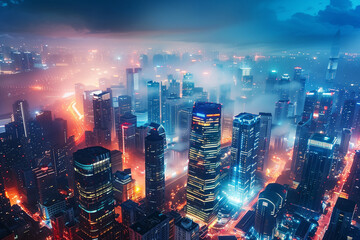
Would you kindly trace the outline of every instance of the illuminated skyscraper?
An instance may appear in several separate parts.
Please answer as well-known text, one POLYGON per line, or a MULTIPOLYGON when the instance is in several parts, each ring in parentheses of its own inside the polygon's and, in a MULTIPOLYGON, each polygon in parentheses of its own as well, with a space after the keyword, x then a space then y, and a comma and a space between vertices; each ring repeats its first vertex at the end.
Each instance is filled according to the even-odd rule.
POLYGON ((288 117, 290 105, 290 101, 288 100, 278 100, 280 101, 276 102, 275 109, 275 117, 274 122, 278 125, 283 125, 287 123, 288 121, 288 117))
POLYGON ((269 72, 269 75, 267 79, 266 78, 266 82, 265 93, 268 94, 274 94, 274 92, 272 91, 274 91, 277 79, 277 71, 275 70, 273 70, 269 72))
POLYGON ((183 97, 192 96, 193 94, 194 84, 193 75, 189 73, 185 73, 183 78, 182 85, 182 95, 183 97))
POLYGON ((93 96, 97 94, 101 94, 102 91, 100 90, 96 90, 92 91, 84 91, 83 96, 83 101, 84 119, 85 127, 88 129, 93 129, 94 127, 94 115, 93 100, 93 96))
POLYGON ((97 143, 100 145, 105 146, 109 146, 111 143, 112 118, 112 109, 111 94, 108 92, 103 92, 99 94, 94 94, 93 98, 94 118, 94 133, 97 138, 97 143))
POLYGON ((118 135, 119 149, 119 150, 123 152, 123 154, 126 154, 135 150, 136 146, 136 135, 137 117, 129 112, 126 113, 120 117, 120 126, 118 127, 119 131, 118 135))
POLYGON ((165 199, 165 174, 164 151, 164 144, 163 137, 155 130, 151 130, 150 134, 145 138, 145 175, 146 195, 146 199, 148 207, 151 211, 156 210, 156 209, 160 211, 164 209, 165 199))
POLYGON ((20 126, 21 126, 21 131, 20 135, 25 136, 23 137, 28 137, 29 131, 28 126, 28 122, 30 119, 30 115, 28 102, 25 100, 17 100, 13 105, 13 109, 14 119, 16 123, 20 126))
MULTIPOLYGON (((351 167, 349 176, 347 181, 344 187, 345 190, 348 195, 348 198, 353 201, 358 205, 356 206, 360 206, 360 152, 359 150, 355 152, 355 153, 352 166, 351 167)), ((354 215, 354 219, 359 225, 360 221, 360 210, 358 207, 354 215)))
POLYGON ((258 171, 262 171, 267 167, 269 159, 269 151, 271 135, 272 120, 272 116, 271 113, 267 113, 261 112, 259 113, 260 119, 260 130, 259 145, 259 149, 258 153, 259 155, 257 165, 257 169, 258 171))
POLYGON ((85 240, 92 239, 113 239, 112 230, 115 219, 114 202, 111 165, 110 156, 110 151, 102 147, 92 147, 79 150, 73 154, 74 158, 75 179, 77 202, 80 210, 79 221, 79 230, 78 234, 80 238, 85 240))
POLYGON ((260 116, 248 113, 242 113, 234 117, 233 126, 233 130, 231 150, 231 159, 230 182, 230 192, 229 199, 236 203, 242 202, 253 194, 255 182, 255 174, 258 155, 258 148, 260 133, 260 116))
POLYGON ((310 119, 311 119, 314 112, 317 101, 318 96, 318 92, 316 91, 311 91, 306 93, 305 101, 302 116, 302 121, 305 122, 310 119))
POLYGON ((190 139, 189 161, 187 191, 187 203, 186 210, 188 214, 205 222, 208 223, 215 219, 218 210, 220 186, 219 177, 220 179, 220 161, 219 156, 221 137, 221 105, 219 104, 202 102, 196 102, 193 108, 192 115, 192 121, 190 139))
POLYGON ((147 85, 148 103, 148 121, 149 123, 153 122, 161 124, 160 123, 160 84, 157 82, 152 81, 148 81, 147 85))
POLYGON ((327 179, 330 175, 331 169, 333 163, 333 159, 334 147, 336 142, 336 138, 327 136, 323 134, 314 133, 308 142, 308 148, 307 152, 305 156, 305 161, 303 169, 302 174, 300 185, 298 189, 300 196, 300 201, 301 205, 312 210, 317 211, 321 211, 322 207, 322 202, 323 196, 325 192, 325 184, 327 179))
POLYGON ((276 218, 280 209, 284 206, 286 198, 287 192, 283 186, 279 184, 275 183, 271 183, 266 186, 265 190, 260 193, 256 206, 255 223, 254 227, 257 235, 256 239, 261 240, 272 240, 274 236, 276 225, 276 218))
POLYGON ((307 150, 308 142, 308 141, 312 134, 311 127, 311 120, 307 120, 306 122, 300 121, 297 125, 293 152, 291 170, 291 175, 292 179, 299 183, 301 179, 302 172, 305 160, 305 155, 307 150))
POLYGON ((283 74, 280 80, 277 82, 278 86, 278 95, 281 101, 282 100, 289 100, 290 98, 290 85, 291 81, 289 75, 287 74, 283 74))
POLYGON ((302 76, 302 69, 299 67, 295 67, 294 72, 294 77, 293 79, 295 92, 294 90, 292 96, 291 100, 292 102, 296 102, 296 114, 297 116, 301 116, 303 111, 304 105, 305 95, 305 91, 306 77, 302 76))
POLYGON ((333 84, 335 79, 338 65, 339 58, 340 44, 340 29, 335 35, 331 49, 328 66, 327 69, 326 75, 326 79, 327 81, 330 85, 329 88, 333 84))
POLYGON ((339 197, 337 201, 333 210, 331 218, 328 229, 323 239, 326 240, 335 240, 356 239, 354 238, 348 238, 348 234, 350 233, 351 229, 352 221, 354 212, 356 208, 356 203, 353 201, 343 198, 339 197))
POLYGON ((340 128, 346 128, 350 129, 354 126, 353 125, 356 109, 357 103, 356 105, 356 100, 345 100, 344 104, 342 109, 341 116, 340 128))

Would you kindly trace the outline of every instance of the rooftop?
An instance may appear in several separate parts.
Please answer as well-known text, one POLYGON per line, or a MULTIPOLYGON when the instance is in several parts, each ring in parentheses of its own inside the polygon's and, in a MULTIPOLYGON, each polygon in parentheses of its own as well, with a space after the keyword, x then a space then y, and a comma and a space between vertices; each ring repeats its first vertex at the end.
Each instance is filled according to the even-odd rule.
POLYGON ((141 235, 143 235, 150 231, 158 225, 164 221, 166 221, 168 217, 165 215, 158 212, 156 212, 150 215, 142 221, 134 224, 131 227, 133 230, 141 235))

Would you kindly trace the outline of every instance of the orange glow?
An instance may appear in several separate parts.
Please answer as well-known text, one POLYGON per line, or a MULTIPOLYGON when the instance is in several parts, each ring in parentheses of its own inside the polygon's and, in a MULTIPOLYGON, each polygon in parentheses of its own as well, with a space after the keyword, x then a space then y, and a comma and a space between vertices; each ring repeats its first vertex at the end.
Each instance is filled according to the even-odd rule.
POLYGON ((43 87, 41 86, 34 86, 30 87, 30 89, 34 90, 39 91, 43 90, 43 87))

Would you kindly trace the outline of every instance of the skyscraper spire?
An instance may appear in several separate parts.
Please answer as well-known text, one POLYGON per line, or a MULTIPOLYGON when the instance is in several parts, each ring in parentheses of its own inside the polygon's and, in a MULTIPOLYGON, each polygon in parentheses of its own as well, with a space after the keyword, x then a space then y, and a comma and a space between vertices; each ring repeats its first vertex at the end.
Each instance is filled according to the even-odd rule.
POLYGON ((334 82, 336 75, 338 65, 340 46, 340 30, 338 30, 334 37, 332 45, 330 54, 329 61, 326 74, 326 80, 330 88, 334 83, 334 82))

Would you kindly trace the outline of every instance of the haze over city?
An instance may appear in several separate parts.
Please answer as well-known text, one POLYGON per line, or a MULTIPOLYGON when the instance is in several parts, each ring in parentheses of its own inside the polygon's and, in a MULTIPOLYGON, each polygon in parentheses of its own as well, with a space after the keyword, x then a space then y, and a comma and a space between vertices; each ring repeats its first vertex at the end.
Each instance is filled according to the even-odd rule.
POLYGON ((0 239, 107 240, 111 239, 150 240, 230 240, 240 239, 263 240, 335 240, 360 239, 360 0, 278 0, 144 1, 0 0, 0 239))

